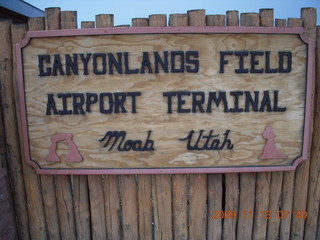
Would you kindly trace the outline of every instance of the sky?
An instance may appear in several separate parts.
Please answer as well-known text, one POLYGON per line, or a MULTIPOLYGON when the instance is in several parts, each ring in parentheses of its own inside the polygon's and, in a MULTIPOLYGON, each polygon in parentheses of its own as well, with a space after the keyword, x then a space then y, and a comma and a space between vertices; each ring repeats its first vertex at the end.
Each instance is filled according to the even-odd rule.
POLYGON ((102 14, 114 14, 114 24, 116 25, 131 24, 131 19, 139 17, 147 17, 152 14, 167 14, 168 19, 170 14, 177 13, 185 13, 189 10, 201 9, 205 9, 207 15, 212 14, 224 14, 229 10, 236 10, 240 13, 253 12, 259 12, 259 9, 266 8, 274 8, 274 18, 300 18, 301 7, 313 7, 317 8, 318 17, 317 21, 317 25, 320 25, 320 0, 247 0, 243 1, 237 0, 192 0, 162 0, 158 1, 152 0, 91 0, 87 1, 79 0, 25 0, 25 1, 42 10, 48 7, 60 7, 62 11, 77 11, 78 23, 79 28, 81 21, 95 21, 95 15, 102 14))

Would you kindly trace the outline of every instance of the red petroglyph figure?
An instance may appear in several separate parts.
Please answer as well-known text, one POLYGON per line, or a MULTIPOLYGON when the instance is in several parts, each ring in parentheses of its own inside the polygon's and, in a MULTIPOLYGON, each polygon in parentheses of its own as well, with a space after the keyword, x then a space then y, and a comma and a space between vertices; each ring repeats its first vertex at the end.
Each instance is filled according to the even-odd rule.
POLYGON ((264 131, 263 134, 263 138, 265 138, 267 140, 265 145, 263 149, 263 154, 258 158, 261 159, 287 159, 287 156, 277 149, 275 141, 275 136, 273 132, 273 130, 271 126, 267 126, 264 131))
POLYGON ((60 162, 60 159, 56 152, 57 148, 57 143, 65 140, 68 145, 68 154, 66 158, 66 161, 71 162, 80 162, 82 161, 82 157, 79 152, 76 145, 75 144, 72 139, 73 135, 69 133, 63 133, 51 137, 51 142, 50 151, 48 156, 46 160, 48 162, 60 162))

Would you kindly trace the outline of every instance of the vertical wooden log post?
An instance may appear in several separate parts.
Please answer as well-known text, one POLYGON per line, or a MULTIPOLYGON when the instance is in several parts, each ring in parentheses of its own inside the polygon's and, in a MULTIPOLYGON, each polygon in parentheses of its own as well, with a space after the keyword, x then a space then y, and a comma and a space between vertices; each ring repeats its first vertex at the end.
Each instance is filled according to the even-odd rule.
POLYGON ((307 205, 308 217, 306 220, 306 226, 304 238, 307 239, 315 239, 320 236, 320 232, 317 234, 317 226, 319 232, 320 230, 319 227, 320 221, 317 219, 320 215, 319 209, 320 195, 320 156, 319 152, 320 146, 320 132, 319 134, 320 126, 320 26, 317 27, 316 46, 317 46, 316 51, 316 78, 315 87, 314 122, 312 146, 310 162, 310 172, 309 185, 308 200, 307 205))
POLYGON ((152 14, 154 15, 149 15, 149 26, 152 27, 166 27, 167 25, 167 18, 166 14, 152 14))
POLYGON ((184 26, 188 26, 188 15, 186 14, 170 14, 169 23, 170 26, 173 27, 184 26))
POLYGON ((89 195, 88 184, 88 180, 87 176, 83 175, 79 176, 73 176, 73 186, 72 190, 73 190, 74 212, 75 223, 77 240, 81 240, 90 239, 91 237, 91 229, 90 208, 89 195))
MULTIPOLYGON (((219 218, 215 219, 212 218, 215 211, 220 211, 223 209, 222 204, 223 193, 222 188, 222 181, 223 177, 222 174, 208 174, 208 214, 207 218, 208 224, 208 230, 207 239, 222 239, 222 219, 219 218)), ((225 15, 206 15, 206 26, 225 26, 226 19, 225 15)))
MULTIPOLYGON (((295 186, 293 208, 293 212, 304 211, 307 209, 308 191, 309 175, 310 165, 312 161, 312 167, 316 163, 318 157, 314 158, 314 153, 317 153, 316 149, 314 149, 313 156, 310 160, 301 162, 296 170, 295 179, 295 186)), ((304 26, 306 36, 307 36, 314 40, 316 39, 316 21, 317 17, 315 8, 302 8, 301 11, 301 16, 303 23, 303 28, 304 26)), ((292 221, 291 239, 302 239, 304 235, 305 229, 305 220, 300 218, 294 217, 292 221)), ((313 128, 313 135, 318 137, 319 133, 319 129, 313 128)), ((314 174, 318 174, 320 172, 311 172, 314 174)), ((313 184, 312 186, 312 190, 315 190, 313 184)), ((312 198, 312 194, 308 196, 312 198)), ((318 175, 313 175, 312 178, 318 175)), ((314 137, 313 140, 317 140, 314 137)), ((319 202, 317 204, 319 207, 319 202)))
POLYGON ((110 27, 114 27, 114 15, 112 14, 98 14, 100 15, 96 15, 96 28, 103 28, 110 27))
POLYGON ((121 239, 120 218, 119 214, 120 212, 120 204, 119 183, 119 179, 117 175, 105 175, 103 184, 104 190, 104 198, 105 200, 104 204, 105 210, 106 226, 107 236, 108 239, 115 239, 113 240, 121 239))
MULTIPOLYGON (((190 185, 189 210, 190 208, 189 215, 189 239, 205 239, 207 230, 206 228, 207 216, 207 208, 206 204, 207 198, 207 174, 190 174, 190 185)), ((189 26, 205 26, 206 24, 205 10, 192 10, 188 11, 189 21, 189 26)))
MULTIPOLYGON (((57 208, 57 204, 55 194, 55 190, 54 177, 50 175, 40 175, 41 185, 41 189, 44 208, 44 213, 45 211, 47 229, 48 233, 48 237, 51 239, 60 239, 60 233, 59 220, 57 208)), ((41 20, 31 20, 30 18, 29 25, 29 30, 42 30, 46 29, 47 30, 60 29, 60 8, 47 8, 45 11, 46 15, 45 22, 45 27, 41 20)))
POLYGON ((188 221, 187 206, 188 202, 187 183, 187 175, 185 174, 175 174, 173 175, 172 176, 172 194, 173 228, 173 235, 174 239, 180 239, 184 240, 188 239, 188 221))
MULTIPOLYGON (((256 214, 258 213, 270 211, 269 208, 270 186, 270 181, 271 173, 265 172, 260 173, 256 173, 255 207, 256 214)), ((267 222, 266 218, 260 216, 254 221, 252 238, 257 240, 261 239, 266 239, 267 231, 267 222)), ((260 9, 259 19, 258 26, 265 27, 273 27, 274 23, 274 18, 273 9, 260 9)))
POLYGON ((5 137, 5 133, 3 121, 2 107, 0 103, 0 197, 1 195, 0 202, 0 212, 2 213, 0 216, 0 239, 17 239, 18 237, 17 230, 15 222, 14 209, 14 204, 12 200, 12 192, 10 186, 9 178, 7 172, 8 167, 6 155, 5 137), (4 227, 1 223, 5 218, 6 224, 4 227))
MULTIPOLYGON (((271 172, 270 189, 270 193, 269 206, 268 210, 270 211, 274 214, 279 213, 277 212, 281 210, 281 198, 282 188, 283 176, 283 172, 273 172, 272 174, 271 172)), ((280 222, 280 218, 276 217, 274 217, 268 220, 267 235, 267 239, 278 239, 280 235, 280 222)), ((275 22, 275 26, 278 27, 286 27, 286 20, 284 19, 276 19, 275 22)))
POLYGON ((77 12, 75 11, 62 11, 60 16, 61 22, 61 29, 77 29, 77 12))
POLYGON ((101 175, 89 175, 88 178, 89 193, 90 195, 89 197, 90 205, 91 223, 92 239, 106 239, 106 229, 105 218, 104 197, 102 179, 101 175))
MULTIPOLYGON (((3 119, 3 113, 1 103, 0 106, 0 168, 3 168, 8 169, 8 166, 6 154, 5 137, 5 133, 3 119)), ((8 191, 11 199, 12 199, 12 195, 11 188, 10 189, 8 185, 8 191)), ((8 171, 6 170, 7 173, 6 174, 8 178, 8 171)), ((13 203, 11 203, 12 205, 13 207, 13 203)), ((8 182, 9 184, 9 179, 8 182)))
MULTIPOLYGON (((228 173, 230 174, 225 174, 225 205, 224 207, 225 211, 234 211, 238 212, 239 206, 239 174, 235 173, 228 173)), ((223 232, 223 238, 221 239, 236 239, 236 232, 238 219, 223 219, 223 226, 222 230, 223 232)), ((226 14, 226 20, 227 26, 238 26, 239 24, 239 15, 238 11, 227 11, 226 14)))
MULTIPOLYGON (((172 177, 172 203, 173 225, 173 239, 180 239, 184 240, 189 239, 188 234, 188 216, 187 212, 188 204, 187 174, 173 174, 172 177)), ((171 14, 169 19, 169 23, 171 27, 188 26, 188 14, 171 14)))
MULTIPOLYGON (((98 175, 88 175, 88 182, 90 199, 90 207, 92 231, 92 239, 107 239, 106 218, 107 218, 105 204, 105 196, 108 196, 114 193, 104 192, 104 190, 107 190, 103 184, 104 176, 98 175)), ((100 14, 95 16, 95 24, 97 28, 113 27, 114 23, 114 16, 111 14, 100 14)))
MULTIPOLYGON (((74 213, 75 219, 76 233, 77 239, 91 239, 91 228, 90 207, 89 196, 88 181, 88 177, 84 175, 74 175, 73 178, 73 188, 72 186, 74 205, 74 213)), ((94 21, 89 21, 87 22, 81 22, 81 28, 94 28, 94 21)), ((76 24, 74 23, 75 19, 71 16, 64 16, 64 18, 71 18, 72 20, 70 24, 70 27, 76 28, 76 24)))
POLYGON ((207 15, 206 18, 206 25, 209 26, 225 26, 225 19, 226 19, 225 15, 207 15))
MULTIPOLYGON (((282 193, 281 202, 281 208, 283 211, 287 211, 292 212, 293 201, 294 181, 295 172, 284 172, 283 175, 282 193)), ((291 217, 283 219, 280 222, 280 239, 290 239, 291 221, 291 217)), ((289 18, 287 23, 288 27, 301 27, 302 25, 302 20, 300 19, 289 18)))
MULTIPOLYGON (((29 222, 30 235, 31 239, 46 239, 47 233, 45 222, 45 218, 42 198, 41 191, 40 179, 32 167, 22 162, 22 166, 24 174, 25 189, 26 191, 29 222)), ((22 40, 27 30, 27 25, 23 24, 17 24, 11 26, 12 38, 12 42, 13 46, 22 40)), ((18 88, 17 77, 15 68, 16 64, 15 53, 13 56, 13 68, 14 66, 13 82, 16 90, 18 88)), ((17 112, 17 119, 20 123, 20 115, 18 110, 17 112)), ((43 21, 44 24, 44 19, 42 18, 37 21, 43 21)), ((17 91, 16 92, 16 100, 18 100, 17 91)), ((18 124, 19 128, 22 124, 18 124)), ((20 147, 23 149, 23 146, 20 147)))
POLYGON ((93 21, 82 21, 81 23, 81 27, 82 29, 89 28, 95 28, 95 22, 93 21))
POLYGON ((302 19, 298 18, 288 18, 287 26, 290 27, 302 27, 302 19))
POLYGON ((237 11, 227 11, 226 14, 226 22, 227 26, 239 26, 239 12, 237 11))
POLYGON ((191 26, 205 26, 206 24, 206 18, 205 11, 204 9, 200 9, 198 10, 190 10, 186 13, 188 13, 188 25, 191 26))
POLYGON ((286 27, 286 19, 275 19, 275 27, 286 27))
POLYGON ((0 90, 3 120, 5 133, 5 139, 8 169, 8 175, 10 179, 10 182, 13 195, 13 199, 15 207, 16 223, 18 231, 18 237, 22 239, 30 239, 28 224, 27 204, 23 174, 21 163, 21 158, 17 125, 15 105, 14 97, 12 75, 13 77, 13 61, 11 35, 11 21, 5 20, 0 20, 0 40, 1 44, 0 53, 0 90))
POLYGON ((260 26, 263 27, 273 27, 274 25, 274 10, 272 9, 260 9, 259 14, 260 22, 260 26))
MULTIPOLYGON (((55 176, 56 189, 56 193, 57 203, 59 218, 61 238, 64 239, 77 239, 76 234, 74 214, 74 209, 72 192, 71 179, 72 176, 65 175, 55 176)), ((61 29, 71 29, 77 27, 77 13, 73 11, 62 11, 60 14, 60 23, 61 29)))
MULTIPOLYGON (((137 177, 138 181, 138 209, 139 229, 139 233, 140 239, 152 239, 152 198, 152 175, 140 175, 137 177)), ((141 19, 137 18, 132 20, 133 27, 144 27, 148 26, 159 27, 166 27, 166 14, 156 14, 154 15, 150 15, 148 19, 141 19)))
POLYGON ((132 21, 132 27, 148 27, 149 25, 149 19, 147 18, 133 18, 132 21))
MULTIPOLYGON (((108 239, 121 239, 120 224, 120 215, 119 217, 120 209, 119 179, 117 175, 106 175, 101 177, 99 176, 89 176, 90 189, 95 184, 95 189, 96 187, 98 192, 101 187, 103 188, 103 196, 100 192, 90 193, 90 200, 94 201, 96 210, 102 212, 97 215, 97 217, 92 214, 92 220, 101 224, 99 230, 96 235, 102 236, 106 235, 108 239), (103 217, 101 214, 105 214, 105 219, 99 219, 103 217), (104 201, 104 205, 100 204, 104 201)), ((96 16, 96 27, 101 28, 114 27, 114 15, 110 14, 101 14, 96 16)), ((92 226, 94 223, 92 222, 92 226)))
POLYGON ((126 240, 130 240, 139 239, 138 220, 137 194, 137 187, 136 182, 135 175, 123 175, 120 177, 121 189, 122 211, 122 224, 123 238, 126 240))
MULTIPOLYGON (((283 172, 272 172, 271 174, 270 187, 269 185, 270 190, 270 194, 269 205, 268 209, 271 213, 276 214, 277 214, 280 209, 282 184, 283 180, 283 172)), ((280 227, 280 223, 281 219, 276 216, 268 220, 267 231, 267 239, 278 239, 280 232, 279 234, 280 227)), ((286 20, 284 19, 276 19, 275 22, 275 27, 286 27, 286 20)), ((270 20, 265 19, 264 21, 270 23, 266 26, 273 24, 270 20)), ((264 13, 265 18, 269 14, 265 13, 264 13)))
MULTIPOLYGON (((252 213, 254 217, 254 209, 255 196, 256 174, 254 173, 240 173, 240 199, 239 212, 244 214, 244 212, 248 214, 252 213)), ((252 239, 253 225, 258 219, 253 220, 253 218, 246 216, 248 217, 240 217, 238 220, 237 238, 242 239, 252 239)), ((259 14, 255 13, 242 13, 240 18, 241 26, 259 26, 259 14)))
POLYGON ((154 239, 158 240, 163 239, 172 239, 172 206, 171 204, 172 200, 171 175, 166 175, 163 174, 159 175, 153 175, 152 182, 153 188, 152 186, 152 191, 154 206, 154 239))
POLYGON ((54 8, 46 8, 45 11, 46 16, 45 20, 46 30, 54 30, 59 29, 61 28, 60 21, 60 13, 61 9, 57 7, 52 7, 54 8))
MULTIPOLYGON (((172 194, 171 179, 171 175, 167 174, 166 175, 162 174, 163 175, 152 175, 152 191, 154 202, 154 221, 155 225, 154 232, 154 239, 172 239, 172 194)), ((149 25, 156 26, 162 26, 162 27, 167 25, 166 15, 151 15, 149 21, 149 25)))

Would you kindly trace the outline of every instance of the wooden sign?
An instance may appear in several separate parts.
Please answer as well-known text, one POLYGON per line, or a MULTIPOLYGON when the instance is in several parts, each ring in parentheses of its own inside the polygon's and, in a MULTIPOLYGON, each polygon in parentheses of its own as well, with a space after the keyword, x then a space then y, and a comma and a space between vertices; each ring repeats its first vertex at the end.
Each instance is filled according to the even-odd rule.
POLYGON ((314 55, 314 43, 303 35, 303 28, 184 27, 180 28, 169 27, 165 28, 122 28, 48 31, 28 32, 24 40, 17 45, 20 109, 25 161, 34 167, 38 173, 49 174, 131 174, 272 171, 294 170, 301 161, 308 158, 311 121, 312 87, 314 55))

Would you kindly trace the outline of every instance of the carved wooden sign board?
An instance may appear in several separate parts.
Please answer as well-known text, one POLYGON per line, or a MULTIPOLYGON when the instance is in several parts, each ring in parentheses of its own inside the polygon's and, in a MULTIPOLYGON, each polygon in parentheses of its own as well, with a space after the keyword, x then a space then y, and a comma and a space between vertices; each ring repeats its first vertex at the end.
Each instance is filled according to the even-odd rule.
POLYGON ((308 159, 311 118, 314 43, 303 35, 303 28, 184 27, 179 28, 168 27, 164 28, 123 28, 41 31, 28 32, 24 40, 16 46, 18 66, 20 113, 25 162, 33 166, 39 174, 135 174, 273 171, 294 170, 301 161, 308 159))

